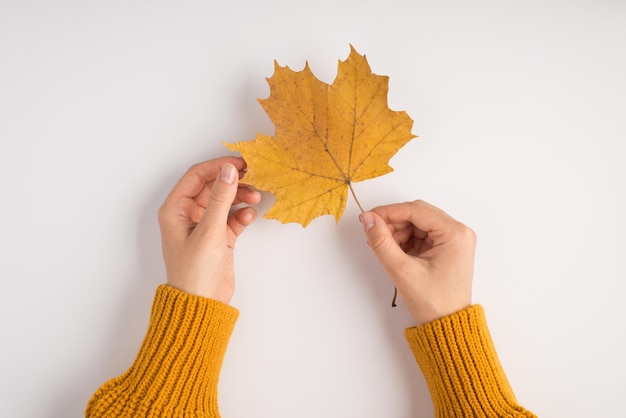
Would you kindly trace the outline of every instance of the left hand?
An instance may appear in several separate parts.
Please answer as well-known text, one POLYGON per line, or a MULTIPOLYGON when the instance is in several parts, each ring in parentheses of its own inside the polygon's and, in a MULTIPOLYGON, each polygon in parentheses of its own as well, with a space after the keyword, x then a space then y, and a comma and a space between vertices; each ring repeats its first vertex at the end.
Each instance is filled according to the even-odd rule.
POLYGON ((260 193, 239 185, 239 179, 243 174, 246 164, 242 158, 232 157, 223 157, 193 165, 177 183, 159 210, 159 221, 161 232, 163 253, 169 285, 185 292, 217 300, 224 303, 229 303, 234 293, 235 282, 234 271, 234 249, 236 240, 246 227, 256 219, 256 210, 248 206, 231 211, 232 206, 242 203, 250 205, 260 202, 260 193))

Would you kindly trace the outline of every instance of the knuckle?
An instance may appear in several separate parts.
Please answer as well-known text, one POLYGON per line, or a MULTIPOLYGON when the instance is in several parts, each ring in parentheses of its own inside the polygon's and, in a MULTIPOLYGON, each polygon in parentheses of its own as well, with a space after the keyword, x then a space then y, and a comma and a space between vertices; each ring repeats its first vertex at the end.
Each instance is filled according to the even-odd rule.
POLYGON ((382 253, 386 252, 387 248, 387 241, 384 236, 377 235, 372 238, 373 239, 368 240, 368 243, 370 247, 374 252, 378 253, 382 253))
POLYGON ((194 173, 200 170, 203 164, 201 162, 193 164, 188 168, 187 173, 194 173))
POLYGON ((457 222, 456 227, 456 234, 459 238, 460 242, 466 245, 471 246, 475 246, 477 241, 477 235, 475 231, 471 228, 462 223, 457 222))
POLYGON ((232 199, 229 199, 228 193, 226 191, 222 190, 213 190, 209 197, 209 204, 211 204, 211 202, 215 204, 223 204, 227 203, 230 204, 232 199))
POLYGON ((157 217, 159 224, 163 225, 168 217, 169 209, 169 203, 166 199, 166 201, 162 203, 157 212, 157 217))

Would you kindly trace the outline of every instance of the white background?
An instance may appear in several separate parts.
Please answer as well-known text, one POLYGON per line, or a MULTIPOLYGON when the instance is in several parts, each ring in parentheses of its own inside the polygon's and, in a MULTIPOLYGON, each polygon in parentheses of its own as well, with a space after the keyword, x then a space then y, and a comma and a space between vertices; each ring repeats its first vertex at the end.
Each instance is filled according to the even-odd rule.
MULTIPOLYGON (((79 417, 91 393, 105 380, 123 372, 132 361, 144 335, 154 290, 164 279, 155 211, 177 178, 193 163, 229 153, 220 143, 252 139, 256 133, 273 134, 273 126, 256 100, 270 94, 265 78, 272 76, 274 61, 300 71, 307 59, 319 79, 331 83, 339 60, 347 58, 350 44, 367 56, 374 73, 390 76, 390 108, 409 112, 418 136, 392 159, 393 173, 354 186, 365 207, 420 198, 432 202, 475 229, 479 237, 474 290, 474 301, 484 305, 498 352, 520 403, 543 417, 624 417, 623 399, 626 392, 625 330, 626 214, 626 5, 619 0, 557 1, 294 1, 171 2, 2 1, 0 7, 0 273, 2 280, 0 364, 0 409, 5 417, 79 417)), ((242 312, 228 349, 220 383, 220 403, 223 417, 429 417, 434 413, 428 391, 401 333, 411 322, 403 307, 389 308, 393 288, 366 245, 353 199, 337 227, 330 216, 318 218, 306 228, 260 219, 239 239, 237 257, 238 288, 233 303, 242 312)), ((258 209, 265 213, 273 199, 267 194, 258 209)))

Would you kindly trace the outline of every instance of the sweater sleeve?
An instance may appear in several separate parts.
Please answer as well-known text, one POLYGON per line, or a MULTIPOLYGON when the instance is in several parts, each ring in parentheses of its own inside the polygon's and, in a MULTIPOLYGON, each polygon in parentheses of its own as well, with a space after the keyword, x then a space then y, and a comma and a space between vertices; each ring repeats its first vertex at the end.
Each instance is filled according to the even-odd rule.
POLYGON ((217 301, 188 294, 166 285, 158 286, 154 300, 148 330, 135 361, 125 373, 104 383, 92 396, 85 411, 86 418, 107 417, 131 417, 135 418, 160 417, 219 417, 217 398, 217 384, 226 348, 239 313, 237 309, 217 301))
POLYGON ((498 358, 488 329, 483 308, 479 305, 475 305, 422 326, 406 329, 405 336, 429 387, 437 418, 462 417, 535 417, 532 413, 519 406, 498 358))

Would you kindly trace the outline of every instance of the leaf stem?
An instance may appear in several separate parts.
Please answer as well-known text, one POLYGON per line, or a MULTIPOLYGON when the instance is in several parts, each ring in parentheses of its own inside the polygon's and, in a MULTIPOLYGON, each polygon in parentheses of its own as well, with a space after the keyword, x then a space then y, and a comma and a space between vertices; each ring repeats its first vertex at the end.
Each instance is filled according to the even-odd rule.
MULTIPOLYGON (((351 183, 350 181, 347 181, 348 186, 358 206, 362 213, 364 213, 365 212, 358 199, 355 193, 351 183)), ((396 308, 397 289, 398 288, 394 286, 394 292, 391 306, 396 308)))
POLYGON ((357 197, 352 186, 351 182, 348 181, 347 183, 350 190, 358 206, 362 213, 366 212, 365 211, 361 205, 357 197))

